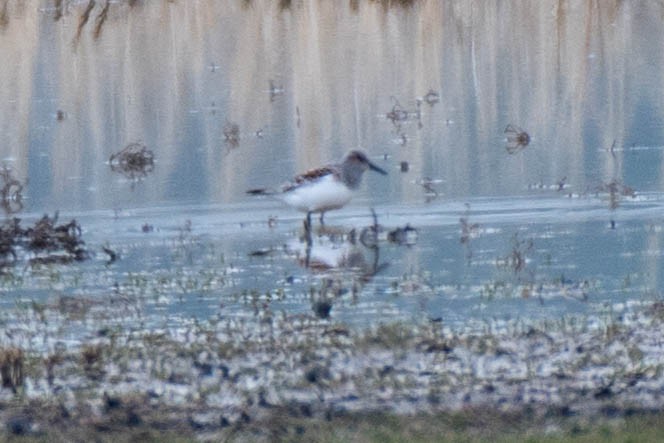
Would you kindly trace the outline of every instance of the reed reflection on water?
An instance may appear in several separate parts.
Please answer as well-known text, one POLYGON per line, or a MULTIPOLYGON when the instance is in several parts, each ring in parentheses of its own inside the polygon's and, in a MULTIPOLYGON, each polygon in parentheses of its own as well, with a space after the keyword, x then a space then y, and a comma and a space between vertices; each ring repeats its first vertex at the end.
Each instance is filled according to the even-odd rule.
POLYGON ((389 186, 372 186, 371 198, 379 202, 421 202, 421 190, 412 182, 425 178, 442 179, 440 193, 452 197, 523 194, 530 183, 557 183, 563 176, 574 192, 584 192, 615 178, 643 192, 662 189, 661 149, 633 151, 632 146, 662 146, 661 86, 658 77, 662 63, 657 2, 530 2, 518 7, 500 7, 500 3, 418 1, 409 7, 384 7, 378 2, 295 2, 281 10, 275 2, 128 2, 84 4, 42 2, 41 8, 11 0, 7 3, 0 47, 5 62, 0 69, 2 91, 0 139, 4 158, 18 174, 30 176, 30 209, 104 208, 148 205, 152 202, 240 202, 244 190, 267 176, 277 182, 309 168, 338 158, 351 147, 361 146, 377 158, 387 155, 386 165, 396 171, 400 162, 408 162, 408 173, 393 174, 389 186), (156 154, 155 176, 133 192, 104 166, 106 159, 130 143, 143 143, 156 154), (509 123, 526 127, 533 141, 520 157, 505 156, 503 128, 509 123))
MULTIPOLYGON (((536 241, 542 214, 549 214, 553 226, 541 227, 561 243, 570 242, 570 229, 592 248, 611 249, 594 236, 583 237, 586 227, 559 229, 570 214, 590 214, 592 226, 629 224, 631 234, 643 228, 637 214, 621 215, 622 203, 645 195, 644 212, 661 201, 663 164, 662 53, 661 7, 657 1, 629 2, 544 1, 519 3, 421 0, 412 2, 249 1, 133 2, 27 2, 6 0, 0 22, 0 155, 15 178, 28 177, 28 183, 11 202, 27 213, 115 211, 166 206, 189 220, 192 206, 215 204, 242 227, 252 223, 278 224, 280 206, 267 202, 250 202, 244 191, 257 186, 282 182, 299 172, 337 159, 357 146, 389 173, 388 179, 368 176, 346 215, 368 221, 371 206, 389 230, 420 224, 418 251, 381 249, 381 261, 373 267, 383 272, 383 254, 396 276, 405 269, 430 269, 436 274, 431 291, 452 279, 473 288, 494 276, 496 258, 505 257, 515 231, 535 239, 535 252, 547 238, 536 241), (550 202, 552 210, 523 207, 510 218, 515 196, 550 202), (472 208, 489 208, 494 217, 478 222, 463 203, 476 199, 472 208), (588 197, 589 208, 578 209, 570 197, 588 197), (596 217, 594 197, 600 197, 607 214, 596 217), (448 248, 432 252, 430 244, 445 244, 448 248)), ((602 251, 577 251, 583 266, 562 253, 545 273, 550 284, 558 266, 576 269, 575 285, 597 270, 584 261, 602 251)), ((617 254, 628 254, 627 249, 659 251, 661 223, 648 218, 648 235, 634 234, 617 254)), ((638 258, 650 270, 646 287, 659 292, 659 255, 638 258)), ((375 273, 374 284, 392 284, 389 277, 375 273)), ((554 241, 543 248, 557 251, 554 241)))

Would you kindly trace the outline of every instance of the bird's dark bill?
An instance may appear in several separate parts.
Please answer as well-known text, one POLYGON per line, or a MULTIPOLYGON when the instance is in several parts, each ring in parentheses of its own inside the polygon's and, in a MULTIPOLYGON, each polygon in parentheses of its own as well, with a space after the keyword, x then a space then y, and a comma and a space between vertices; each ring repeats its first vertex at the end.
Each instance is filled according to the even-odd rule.
POLYGON ((380 173, 384 175, 387 175, 387 172, 381 168, 370 162, 368 164, 370 169, 376 172, 380 173))

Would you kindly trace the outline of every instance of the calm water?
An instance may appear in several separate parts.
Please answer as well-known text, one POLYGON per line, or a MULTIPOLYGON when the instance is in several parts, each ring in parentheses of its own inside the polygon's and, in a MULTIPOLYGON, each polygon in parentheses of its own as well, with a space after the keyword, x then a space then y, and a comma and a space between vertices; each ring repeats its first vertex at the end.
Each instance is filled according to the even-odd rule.
POLYGON ((59 210, 61 220, 78 219, 93 258, 83 264, 34 270, 18 265, 4 281, 0 302, 8 312, 27 301, 50 303, 67 296, 96 300, 121 300, 127 311, 126 321, 173 325, 191 318, 242 317, 266 310, 309 313, 328 304, 332 318, 362 325, 393 319, 439 319, 454 326, 489 318, 557 318, 566 314, 619 310, 662 295, 664 92, 660 74, 664 68, 664 9, 657 1, 629 2, 540 1, 522 3, 421 0, 411 7, 386 6, 379 2, 294 1, 282 8, 275 1, 153 1, 97 3, 85 21, 86 2, 8 1, 0 9, 0 158, 26 186, 22 209, 13 215, 28 221, 59 210), (327 215, 329 229, 316 235, 305 267, 307 248, 302 239, 302 216, 272 200, 249 198, 245 189, 279 183, 308 168, 339 159, 349 148, 362 147, 389 175, 366 174, 362 189, 348 207, 327 215), (110 157, 131 143, 141 143, 154 154, 154 166, 134 178, 111 168, 110 157), (528 132, 530 143, 508 153, 505 129, 510 123, 528 132), (372 207, 383 229, 376 247, 359 234, 373 224, 372 207), (416 229, 416 237, 404 242, 388 241, 387 233, 408 226, 416 229), (118 252, 120 260, 109 264, 103 246, 118 252))

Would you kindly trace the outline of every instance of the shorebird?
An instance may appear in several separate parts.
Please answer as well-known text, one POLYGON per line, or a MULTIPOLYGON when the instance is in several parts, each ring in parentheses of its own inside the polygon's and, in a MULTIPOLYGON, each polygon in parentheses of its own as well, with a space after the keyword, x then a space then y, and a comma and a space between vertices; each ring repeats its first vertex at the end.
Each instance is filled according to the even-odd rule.
POLYGON ((369 169, 384 175, 388 175, 386 171, 372 163, 362 151, 353 150, 346 154, 340 163, 320 167, 296 176, 292 181, 284 184, 276 190, 272 190, 264 188, 247 190, 247 193, 253 195, 272 195, 283 201, 290 206, 306 214, 306 224, 307 230, 311 225, 311 213, 320 213, 320 221, 322 225, 324 216, 327 211, 341 208, 351 200, 354 191, 358 189, 364 172, 369 169))

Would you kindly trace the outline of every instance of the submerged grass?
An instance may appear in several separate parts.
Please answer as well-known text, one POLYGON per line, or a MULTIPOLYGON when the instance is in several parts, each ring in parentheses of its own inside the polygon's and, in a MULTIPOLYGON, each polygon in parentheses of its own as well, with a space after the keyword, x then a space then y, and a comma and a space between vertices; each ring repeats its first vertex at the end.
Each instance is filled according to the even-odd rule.
POLYGON ((238 427, 232 427, 219 434, 196 434, 186 426, 161 428, 150 426, 141 422, 131 423, 131 414, 114 414, 115 424, 96 423, 74 428, 47 427, 36 433, 16 434, 15 430, 21 426, 20 415, 16 416, 14 425, 0 434, 0 441, 35 443, 47 442, 92 441, 113 443, 132 442, 169 442, 178 443, 208 441, 281 441, 321 443, 333 443, 374 442, 387 443, 407 442, 411 443, 440 441, 477 442, 585 443, 598 442, 664 442, 664 413, 642 414, 621 419, 591 421, 575 418, 552 419, 547 426, 527 415, 518 415, 487 410, 469 410, 455 413, 404 415, 377 413, 361 413, 328 419, 292 418, 288 415, 274 414, 268 419, 238 427))
POLYGON ((449 414, 425 414, 402 416, 391 414, 361 414, 339 418, 328 421, 294 421, 288 424, 295 430, 288 437, 288 441, 305 441, 325 443, 350 442, 421 442, 446 441, 481 442, 510 442, 521 441, 549 443, 560 442, 624 442, 628 441, 655 442, 664 440, 664 416, 660 414, 648 414, 631 417, 626 419, 591 422, 575 419, 564 419, 551 424, 548 428, 544 429, 539 422, 535 422, 529 417, 483 410, 471 410, 449 414))

